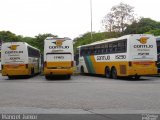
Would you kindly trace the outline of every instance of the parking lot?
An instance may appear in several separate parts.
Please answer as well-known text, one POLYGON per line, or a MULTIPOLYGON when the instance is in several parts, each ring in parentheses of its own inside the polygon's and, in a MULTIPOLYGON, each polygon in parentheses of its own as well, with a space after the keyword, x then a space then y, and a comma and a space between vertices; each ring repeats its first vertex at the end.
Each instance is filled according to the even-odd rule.
POLYGON ((44 76, 40 75, 35 76, 27 79, 18 79, 10 80, 6 77, 2 77, 0 74, 0 112, 11 112, 15 111, 24 112, 28 112, 51 113, 147 113, 145 112, 154 113, 160 113, 160 77, 143 77, 139 80, 134 80, 120 79, 116 80, 112 79, 107 79, 101 76, 91 76, 87 75, 83 76, 79 75, 73 76, 70 80, 62 79, 56 79, 47 81, 44 76))

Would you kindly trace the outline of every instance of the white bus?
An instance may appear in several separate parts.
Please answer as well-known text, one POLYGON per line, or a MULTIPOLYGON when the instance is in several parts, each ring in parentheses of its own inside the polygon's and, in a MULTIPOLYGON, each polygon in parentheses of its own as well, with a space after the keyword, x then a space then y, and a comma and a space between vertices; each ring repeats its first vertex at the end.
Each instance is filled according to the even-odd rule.
POLYGON ((2 51, 1 55, 2 59, 1 58, 2 66, 2 75, 5 76, 9 76, 7 77, 12 78, 16 76, 27 75, 33 75, 39 73, 41 69, 41 59, 40 50, 36 49, 38 48, 33 47, 28 44, 24 42, 7 42, 2 44, 2 51))
POLYGON ((66 75, 68 79, 70 78, 73 73, 73 63, 74 59, 73 48, 73 41, 71 39, 67 38, 60 38, 48 37, 45 39, 44 46, 44 74, 46 78, 46 79, 50 79, 51 76, 56 75, 66 75))
POLYGON ((155 37, 151 35, 143 34, 131 34, 133 35, 128 35, 117 38, 103 40, 86 45, 79 46, 77 49, 79 52, 79 58, 78 65, 81 73, 101 74, 106 76, 107 78, 111 78, 115 79, 119 76, 126 76, 135 77, 135 79, 139 79, 140 76, 157 74, 157 68, 156 64, 157 58, 157 49, 155 37))

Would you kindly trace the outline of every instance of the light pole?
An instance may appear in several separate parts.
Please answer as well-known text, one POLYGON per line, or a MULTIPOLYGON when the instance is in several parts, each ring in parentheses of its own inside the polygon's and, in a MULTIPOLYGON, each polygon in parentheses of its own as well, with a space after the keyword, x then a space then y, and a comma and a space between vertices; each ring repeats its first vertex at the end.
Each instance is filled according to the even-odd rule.
POLYGON ((92 35, 92 0, 90 0, 90 11, 91 23, 91 40, 93 36, 92 35))

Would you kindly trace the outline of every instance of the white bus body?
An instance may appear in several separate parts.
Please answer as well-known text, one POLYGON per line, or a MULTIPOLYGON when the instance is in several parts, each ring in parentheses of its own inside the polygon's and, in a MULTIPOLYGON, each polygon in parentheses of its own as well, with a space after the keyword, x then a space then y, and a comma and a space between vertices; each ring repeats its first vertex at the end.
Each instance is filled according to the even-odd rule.
POLYGON ((41 69, 41 62, 40 51, 36 48, 35 48, 24 42, 7 42, 2 44, 2 54, 1 52, 2 60, 2 75, 5 76, 11 77, 15 76, 24 75, 32 75, 36 73, 39 73, 41 69))
POLYGON ((135 34, 131 35, 128 35, 117 38, 109 39, 104 40, 92 43, 87 45, 83 45, 78 47, 79 51, 80 51, 79 64, 80 71, 85 73, 100 74, 106 75, 108 77, 118 76, 135 76, 137 77, 143 75, 150 75, 157 74, 157 68, 156 64, 157 58, 157 49, 155 37, 151 35, 143 34, 135 34))
POLYGON ((47 79, 52 75, 67 75, 69 79, 73 72, 73 63, 74 59, 73 48, 73 41, 71 39, 67 38, 58 38, 48 37, 45 39, 44 46, 44 75, 45 75, 47 79))

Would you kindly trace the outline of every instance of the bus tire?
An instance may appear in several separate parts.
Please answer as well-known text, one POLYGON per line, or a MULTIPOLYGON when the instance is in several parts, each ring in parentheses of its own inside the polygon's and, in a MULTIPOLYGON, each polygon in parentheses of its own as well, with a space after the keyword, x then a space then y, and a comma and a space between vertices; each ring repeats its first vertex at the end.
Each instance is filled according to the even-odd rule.
POLYGON ((9 79, 14 79, 16 77, 12 76, 8 76, 9 79))
POLYGON ((83 74, 84 74, 84 68, 85 67, 81 66, 80 73, 83 74))
POLYGON ((52 79, 51 78, 49 75, 45 75, 45 78, 48 80, 52 79))
POLYGON ((34 68, 32 68, 31 70, 31 74, 33 77, 34 73, 34 68))
POLYGON ((110 69, 108 66, 105 68, 105 77, 107 78, 111 78, 111 74, 110 69))
POLYGON ((134 79, 137 80, 139 80, 141 76, 137 75, 135 75, 134 79))
POLYGON ((113 79, 117 79, 118 78, 117 75, 117 71, 115 67, 113 67, 111 71, 112 77, 113 79))
POLYGON ((69 79, 71 78, 71 75, 67 75, 66 78, 69 79))

